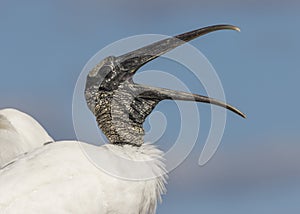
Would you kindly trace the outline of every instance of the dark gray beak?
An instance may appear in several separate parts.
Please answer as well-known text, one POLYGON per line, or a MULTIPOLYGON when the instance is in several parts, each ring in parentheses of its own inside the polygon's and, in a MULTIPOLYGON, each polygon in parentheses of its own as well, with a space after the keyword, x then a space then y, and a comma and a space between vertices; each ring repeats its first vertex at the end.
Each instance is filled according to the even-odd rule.
MULTIPOLYGON (((216 25, 199 29, 178 35, 174 37, 169 38, 162 40, 141 48, 117 57, 116 61, 120 67, 120 70, 124 71, 128 74, 126 76, 129 80, 134 75, 139 68, 148 62, 183 44, 196 38, 214 31, 223 30, 230 30, 241 31, 238 27, 231 25, 216 25)), ((245 118, 246 116, 240 111, 234 107, 230 105, 212 98, 200 95, 181 92, 165 89, 146 86, 140 86, 139 90, 148 90, 147 96, 142 94, 140 96, 146 99, 155 99, 158 95, 162 101, 164 99, 182 100, 209 103, 223 107, 228 109, 245 118), (149 93, 150 90, 153 93, 149 93)))

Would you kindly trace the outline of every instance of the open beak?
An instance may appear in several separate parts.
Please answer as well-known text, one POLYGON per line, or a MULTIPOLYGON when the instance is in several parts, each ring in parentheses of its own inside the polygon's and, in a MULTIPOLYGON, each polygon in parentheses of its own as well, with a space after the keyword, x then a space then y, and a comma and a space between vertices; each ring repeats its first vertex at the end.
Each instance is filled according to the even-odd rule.
MULTIPOLYGON (((148 62, 183 44, 196 38, 214 31, 223 30, 230 30, 241 31, 238 27, 231 25, 215 25, 195 30, 162 40, 141 48, 117 57, 117 61, 122 71, 128 72, 127 74, 131 78, 139 68, 148 62)), ((154 100, 158 99, 159 100, 169 99, 178 100, 194 101, 199 102, 209 103, 223 107, 245 118, 246 116, 240 111, 236 108, 230 105, 212 98, 205 96, 183 92, 175 91, 167 89, 140 85, 136 84, 135 88, 136 87, 140 92, 139 96, 144 99, 150 100, 150 99, 154 100)))

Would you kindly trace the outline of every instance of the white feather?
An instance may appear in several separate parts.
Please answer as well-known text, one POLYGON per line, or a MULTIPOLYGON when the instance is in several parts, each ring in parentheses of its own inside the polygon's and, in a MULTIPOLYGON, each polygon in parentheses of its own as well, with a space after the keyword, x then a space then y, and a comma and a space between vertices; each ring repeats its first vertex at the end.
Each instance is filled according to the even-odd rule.
POLYGON ((0 111, 0 168, 9 163, 21 155, 31 151, 41 146, 45 143, 53 140, 38 122, 30 116, 24 113, 14 109, 4 109, 0 111))
POLYGON ((98 168, 86 157, 77 141, 60 141, 44 146, 10 164, 0 171, 0 213, 42 213, 46 214, 51 213, 78 213, 101 214, 116 213, 120 214, 137 213, 155 213, 157 201, 160 201, 160 195, 165 192, 164 181, 165 183, 165 171, 161 162, 161 152, 153 146, 147 145, 137 148, 130 146, 120 149, 120 146, 110 145, 106 145, 100 147, 88 144, 83 145, 91 151, 95 152, 105 160, 110 160, 107 165, 120 171, 129 171, 133 169, 129 166, 121 161, 114 158, 117 151, 131 160, 155 159, 154 164, 149 164, 145 165, 145 171, 151 172, 159 177, 143 180, 139 180, 133 181, 120 178, 111 175, 98 168))

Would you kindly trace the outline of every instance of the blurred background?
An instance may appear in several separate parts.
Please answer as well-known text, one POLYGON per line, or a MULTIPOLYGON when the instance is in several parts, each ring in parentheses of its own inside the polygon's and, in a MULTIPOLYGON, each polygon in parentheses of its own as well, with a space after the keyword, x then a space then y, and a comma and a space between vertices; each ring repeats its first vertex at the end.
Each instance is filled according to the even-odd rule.
MULTIPOLYGON (((77 78, 86 62, 99 50, 109 44, 122 38, 139 34, 158 34, 173 35, 212 24, 229 23, 241 27, 241 33, 229 32, 214 33, 191 42, 196 47, 208 58, 216 70, 222 82, 227 100, 247 114, 248 118, 244 120, 231 113, 227 114, 227 124, 221 145, 212 159, 201 168, 198 164, 198 159, 210 126, 210 106, 198 104, 201 115, 201 125, 200 136, 192 152, 184 162, 169 175, 168 192, 163 198, 163 202, 158 208, 158 213, 228 213, 233 214, 246 213, 300 213, 300 112, 299 87, 300 35, 300 2, 295 0, 280 1, 276 0, 249 0, 207 1, 187 0, 183 1, 159 0, 146 1, 130 0, 117 1, 109 0, 54 0, 34 1, 0 0, 0 108, 13 107, 33 115, 56 140, 75 139, 72 121, 72 97, 77 78)), ((159 59, 148 65, 147 69, 163 69, 181 78, 186 78, 180 66, 171 65, 159 59)), ((165 150, 172 141, 176 128, 180 127, 180 121, 171 121, 166 112, 168 124, 178 124, 169 127, 161 140, 156 145, 165 150)), ((194 93, 205 93, 201 87, 187 78, 186 82, 194 93)), ((163 112, 173 111, 174 105, 170 102, 162 102, 157 108, 163 112)))

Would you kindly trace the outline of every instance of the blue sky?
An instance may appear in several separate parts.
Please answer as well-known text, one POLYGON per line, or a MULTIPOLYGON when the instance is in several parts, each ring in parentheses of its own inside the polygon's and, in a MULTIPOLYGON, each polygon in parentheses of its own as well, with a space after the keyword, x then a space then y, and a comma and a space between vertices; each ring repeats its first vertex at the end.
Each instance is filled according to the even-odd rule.
MULTIPOLYGON (((300 155, 300 116, 299 112, 300 102, 298 98, 300 73, 298 68, 300 52, 299 2, 290 0, 284 2, 267 0, 263 1, 204 1, 188 0, 177 3, 169 0, 155 1, 129 1, 59 0, 30 1, 2 0, 0 4, 0 64, 1 68, 0 89, 0 108, 13 107, 29 113, 39 120, 54 139, 75 139, 72 121, 72 97, 77 78, 86 62, 100 49, 113 42, 129 36, 151 33, 173 35, 204 26, 221 23, 229 23, 241 27, 241 33, 215 33, 196 40, 191 43, 205 54, 216 70, 222 82, 227 100, 238 107, 247 114, 248 119, 244 120, 231 113, 227 114, 227 124, 220 148, 211 161, 203 167, 199 167, 197 163, 210 123, 208 106, 198 104, 201 115, 201 135, 188 159, 171 173, 168 186, 168 193, 164 198, 163 204, 159 206, 158 213, 181 213, 185 211, 191 213, 299 213, 300 191, 300 171, 299 167, 300 155)), ((148 69, 164 69, 180 78, 185 78, 180 69, 161 60, 157 60, 148 65, 148 69)), ((157 144, 162 149, 169 147, 163 141, 172 142, 174 129, 178 128, 176 115, 174 120, 168 118, 170 124, 164 139, 157 144)), ((171 102, 165 102, 157 106, 162 112, 175 109, 171 102)), ((191 90, 196 93, 203 93, 203 89, 187 77, 186 82, 191 81, 191 90)))

